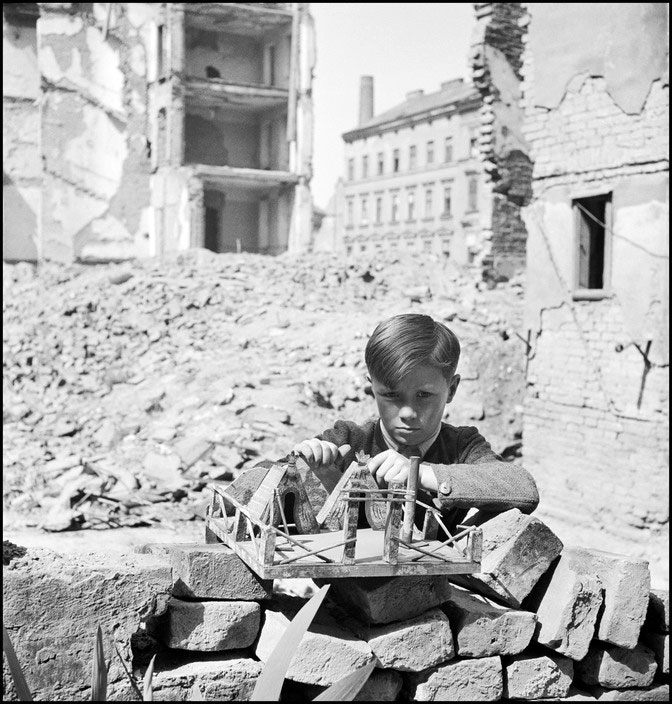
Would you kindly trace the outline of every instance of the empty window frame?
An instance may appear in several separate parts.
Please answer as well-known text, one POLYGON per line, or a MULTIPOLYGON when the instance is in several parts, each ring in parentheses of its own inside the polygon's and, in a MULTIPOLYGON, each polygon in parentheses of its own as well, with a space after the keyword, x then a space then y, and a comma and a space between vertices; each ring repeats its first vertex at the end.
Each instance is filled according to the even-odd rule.
POLYGON ((369 225, 368 206, 368 200, 367 196, 361 196, 360 201, 360 225, 369 225))
POLYGON ((393 172, 398 172, 400 168, 400 154, 399 149, 395 149, 393 152, 393 172))
POLYGON ((351 197, 346 200, 346 226, 353 226, 354 222, 354 199, 351 197))
POLYGON ((391 194, 391 222, 394 223, 398 222, 399 214, 399 194, 395 192, 391 194))
POLYGON ((424 217, 432 217, 433 213, 433 187, 425 187, 425 204, 424 206, 425 210, 424 217))
POLYGON ((426 158, 426 162, 428 165, 434 163, 434 141, 427 141, 426 158))
POLYGON ((442 217, 452 217, 452 186, 444 186, 443 193, 443 208, 442 217))
POLYGON ((407 212, 408 220, 411 221, 415 220, 416 215, 415 210, 415 189, 407 189, 407 212))
POLYGON ((362 158, 362 178, 364 179, 368 178, 368 166, 369 164, 368 159, 368 155, 364 155, 362 158))
POLYGON ((417 166, 417 148, 414 144, 409 147, 409 170, 414 170, 417 166))
POLYGON ((377 170, 378 175, 383 175, 384 171, 384 156, 383 152, 379 152, 377 156, 377 166, 378 172, 377 170))
POLYGON ((354 158, 349 158, 347 164, 347 173, 348 181, 353 181, 354 179, 354 158))
POLYGON ((468 212, 474 212, 478 210, 478 176, 470 176, 468 179, 468 201, 467 208, 468 212))
POLYGON ((382 221, 383 199, 382 196, 377 196, 375 202, 375 220, 376 224, 380 224, 382 221))
POLYGON ((167 68, 167 38, 165 25, 161 24, 157 26, 157 79, 160 80, 166 78, 167 68))
POLYGON ((576 233, 576 289, 602 291, 608 288, 608 258, 610 254, 611 211, 611 193, 572 200, 576 233))
POLYGON ((453 142, 452 137, 446 137, 444 141, 444 163, 451 163, 453 160, 453 142))
POLYGON ((478 142, 478 134, 476 129, 472 129, 469 134, 469 153, 470 157, 474 158, 478 157, 479 153, 478 142))

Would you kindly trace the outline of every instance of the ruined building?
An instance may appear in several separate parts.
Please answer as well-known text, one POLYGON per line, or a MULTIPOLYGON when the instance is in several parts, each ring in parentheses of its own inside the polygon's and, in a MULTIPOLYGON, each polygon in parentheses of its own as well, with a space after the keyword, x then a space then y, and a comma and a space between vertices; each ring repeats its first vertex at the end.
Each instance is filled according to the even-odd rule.
POLYGON ((521 218, 526 232, 526 329, 519 334, 527 344, 527 385, 524 418, 524 462, 538 482, 542 501, 537 512, 551 524, 585 528, 587 540, 607 550, 629 545, 630 553, 666 561, 669 544, 669 231, 668 221, 669 153, 668 5, 660 3, 578 4, 496 3, 476 5, 481 41, 474 64, 482 94, 488 95, 480 139, 491 146, 488 170, 494 189, 510 200, 499 209, 511 232, 520 232, 521 218), (515 165, 520 175, 518 204, 511 196, 515 165), (529 173, 529 194, 525 194, 524 173, 529 173))
POLYGON ((350 254, 394 247, 446 254, 459 264, 479 264, 487 253, 490 228, 490 194, 477 153, 480 97, 475 88, 459 79, 444 82, 439 91, 425 95, 421 89, 408 93, 404 102, 375 116, 373 77, 363 76, 361 80, 359 126, 343 135, 345 143, 345 174, 336 196, 336 207, 342 214, 337 220, 341 231, 335 240, 350 254))
POLYGON ((45 259, 67 262, 111 260, 157 255, 190 247, 205 247, 217 252, 248 251, 272 254, 305 247, 311 232, 312 108, 311 90, 314 59, 314 28, 306 3, 57 3, 3 4, 4 210, 3 256, 6 260, 45 259))

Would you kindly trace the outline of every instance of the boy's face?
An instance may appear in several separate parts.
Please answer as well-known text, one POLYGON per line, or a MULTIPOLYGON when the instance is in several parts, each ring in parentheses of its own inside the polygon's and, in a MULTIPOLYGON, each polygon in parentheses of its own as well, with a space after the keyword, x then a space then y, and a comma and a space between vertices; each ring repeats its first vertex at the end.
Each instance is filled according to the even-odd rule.
POLYGON ((398 443, 406 445, 419 445, 430 438, 440 425, 446 404, 452 400, 461 378, 456 374, 448 381, 441 370, 429 365, 419 365, 413 369, 392 388, 388 387, 378 380, 371 377, 372 388, 381 420, 390 436, 398 443))

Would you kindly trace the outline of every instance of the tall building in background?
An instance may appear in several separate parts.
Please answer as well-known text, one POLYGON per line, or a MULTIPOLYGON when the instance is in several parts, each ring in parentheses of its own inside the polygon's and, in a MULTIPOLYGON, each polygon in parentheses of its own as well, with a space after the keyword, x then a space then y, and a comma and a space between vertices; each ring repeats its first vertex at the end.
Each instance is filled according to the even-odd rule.
POLYGON ((378 115, 374 114, 374 85, 372 76, 362 76, 360 88, 359 126, 343 135, 345 143, 345 174, 336 194, 341 212, 338 246, 353 254, 381 249, 399 248, 447 255, 458 263, 479 265, 489 253, 490 211, 491 196, 478 155, 479 112, 481 99, 475 88, 459 79, 444 82, 439 91, 427 95, 420 90, 409 92, 404 102, 378 115))
POLYGON ((307 3, 42 3, 3 5, 4 200, 3 256, 6 260, 45 259, 64 261, 103 261, 155 255, 196 246, 219 252, 248 251, 274 254, 308 247, 312 225, 312 80, 314 60, 314 29, 307 3))

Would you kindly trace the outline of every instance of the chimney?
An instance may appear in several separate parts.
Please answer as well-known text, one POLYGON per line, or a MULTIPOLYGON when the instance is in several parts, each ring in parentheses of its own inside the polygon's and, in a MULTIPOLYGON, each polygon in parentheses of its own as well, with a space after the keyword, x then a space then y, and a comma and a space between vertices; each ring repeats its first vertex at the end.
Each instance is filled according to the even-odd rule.
POLYGON ((359 126, 361 126, 374 117, 374 104, 373 81, 373 76, 362 76, 360 83, 359 119, 359 126))
POLYGON ((408 92, 406 95, 406 101, 411 101, 419 98, 423 96, 424 94, 424 90, 422 89, 418 89, 408 92))

